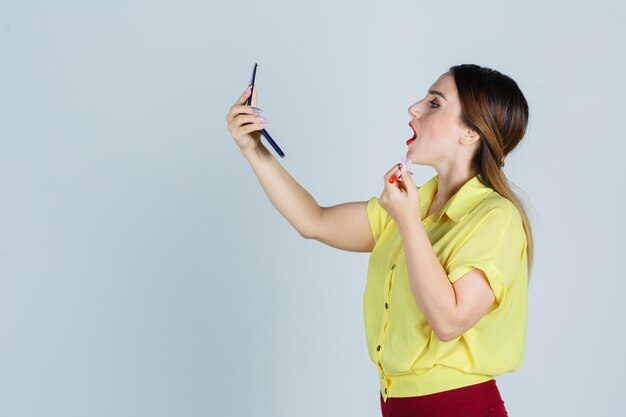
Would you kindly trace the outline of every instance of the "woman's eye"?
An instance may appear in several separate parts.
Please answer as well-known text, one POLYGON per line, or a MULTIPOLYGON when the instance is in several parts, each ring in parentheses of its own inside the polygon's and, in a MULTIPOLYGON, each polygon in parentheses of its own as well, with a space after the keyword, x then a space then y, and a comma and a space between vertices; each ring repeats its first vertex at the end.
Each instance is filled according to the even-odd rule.
POLYGON ((431 104, 431 109, 432 107, 433 109, 432 105, 433 106, 439 107, 439 104, 431 100, 431 101, 428 102, 431 104))

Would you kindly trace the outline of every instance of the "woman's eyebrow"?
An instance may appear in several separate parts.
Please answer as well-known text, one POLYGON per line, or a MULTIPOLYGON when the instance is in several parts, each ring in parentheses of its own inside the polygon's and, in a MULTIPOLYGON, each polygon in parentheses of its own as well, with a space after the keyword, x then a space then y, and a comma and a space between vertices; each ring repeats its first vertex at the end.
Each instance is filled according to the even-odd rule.
POLYGON ((440 92, 436 90, 428 90, 429 94, 438 95, 442 97, 443 99, 447 101, 447 100, 443 94, 443 93, 440 92))

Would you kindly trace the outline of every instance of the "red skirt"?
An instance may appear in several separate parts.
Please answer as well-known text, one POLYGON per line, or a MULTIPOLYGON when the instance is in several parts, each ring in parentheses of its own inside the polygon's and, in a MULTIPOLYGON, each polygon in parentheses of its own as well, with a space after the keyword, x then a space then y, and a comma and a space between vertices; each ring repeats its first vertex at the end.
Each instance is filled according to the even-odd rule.
POLYGON ((407 397, 389 397, 385 403, 380 393, 380 402, 383 417, 507 417, 508 415, 496 384, 495 378, 485 382, 455 389, 440 392, 421 396, 407 397))

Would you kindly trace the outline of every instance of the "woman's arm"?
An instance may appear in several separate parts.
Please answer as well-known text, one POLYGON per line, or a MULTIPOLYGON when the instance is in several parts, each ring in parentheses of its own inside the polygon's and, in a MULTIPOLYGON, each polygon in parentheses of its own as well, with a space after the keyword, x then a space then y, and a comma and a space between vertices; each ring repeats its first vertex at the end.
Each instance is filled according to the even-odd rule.
POLYGON ((304 237, 308 239, 314 239, 333 247, 344 250, 360 252, 370 252, 374 246, 374 240, 367 216, 367 202, 351 202, 329 207, 320 207, 314 198, 290 175, 273 155, 260 142, 256 147, 249 149, 243 149, 242 153, 247 160, 272 204, 287 221, 304 237))
POLYGON ((490 309, 495 300, 495 296, 487 278, 482 270, 474 268, 451 284, 446 272, 435 254, 429 239, 422 225, 417 223, 413 225, 403 225, 399 229, 403 239, 410 287, 414 298, 440 340, 449 341, 459 337, 476 324, 490 309))
POLYGON ((282 166, 260 141, 260 131, 266 124, 265 119, 257 116, 260 111, 256 106, 257 87, 252 94, 252 106, 245 104, 250 94, 249 86, 231 107, 226 117, 228 129, 243 155, 248 161, 272 204, 303 237, 318 240, 333 247, 346 250, 363 252, 371 251, 374 245, 374 239, 367 216, 367 202, 346 203, 331 207, 320 207, 315 200, 282 166))
POLYGON ((242 150, 242 154, 247 160, 272 204, 280 213, 303 237, 308 238, 313 234, 314 227, 321 215, 319 206, 313 197, 290 175, 265 146, 259 143, 255 148, 242 150))

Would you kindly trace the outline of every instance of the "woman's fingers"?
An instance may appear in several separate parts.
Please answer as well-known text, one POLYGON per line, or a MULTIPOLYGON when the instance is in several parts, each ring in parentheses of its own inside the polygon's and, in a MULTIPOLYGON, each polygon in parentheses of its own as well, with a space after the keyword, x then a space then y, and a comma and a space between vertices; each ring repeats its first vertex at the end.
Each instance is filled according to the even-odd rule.
POLYGON ((232 132, 237 136, 241 136, 242 133, 245 134, 255 130, 259 130, 263 128, 268 125, 267 120, 263 118, 260 118, 255 115, 247 115, 241 114, 231 120, 228 124, 228 129, 232 132))
POLYGON ((227 127, 233 138, 240 149, 252 149, 260 145, 260 131, 269 124, 266 119, 260 116, 261 109, 256 108, 256 89, 249 85, 232 106, 226 116, 227 127), (245 104, 249 98, 252 105, 245 104))
POLYGON ((258 87, 256 86, 254 86, 252 94, 252 99, 251 104, 253 107, 257 107, 257 91, 258 87))
POLYGON ((399 178, 395 183, 400 190, 407 192, 407 185, 405 181, 404 182, 402 178, 399 178))
POLYGON ((231 107, 231 113, 233 113, 233 117, 238 115, 240 114, 244 114, 261 115, 262 110, 249 105, 240 105, 236 104, 231 107))
MULTIPOLYGON (((250 95, 251 86, 248 86, 236 102, 236 104, 245 104, 250 95)), ((252 92, 252 97, 251 104, 253 107, 257 107, 257 91, 258 87, 255 85, 252 92)))
POLYGON ((400 169, 399 166, 400 166, 399 164, 395 164, 384 176, 385 179, 388 179, 392 174, 400 169))
MULTIPOLYGON (((245 103, 250 93, 249 87, 240 97, 236 102, 230 109, 228 114, 226 116, 226 121, 230 123, 234 118, 241 114, 261 115, 262 110, 257 108, 253 105, 249 105, 245 104, 245 103)), ((256 86, 253 93, 253 97, 256 97, 256 86)))
POLYGON ((266 126, 261 122, 256 122, 254 123, 246 124, 239 127, 236 131, 239 137, 252 132, 263 129, 266 126))
POLYGON ((385 183, 392 183, 396 181, 400 175, 400 164, 395 164, 385 175, 384 177, 385 183))
POLYGON ((226 121, 229 123, 237 116, 243 113, 247 113, 251 112, 250 106, 245 105, 246 100, 250 93, 250 86, 249 86, 240 97, 236 101, 231 107, 226 117, 226 121))
POLYGON ((246 124, 253 123, 263 123, 268 121, 264 118, 260 116, 245 114, 239 114, 233 121, 233 126, 236 128, 240 127, 246 124))
POLYGON ((384 176, 384 180, 385 188, 393 187, 402 191, 408 192, 407 188, 407 184, 403 180, 402 173, 401 164, 395 164, 384 176))
POLYGON ((249 85, 246 89, 238 99, 237 98, 236 104, 245 104, 250 94, 251 85, 250 87, 249 85))

